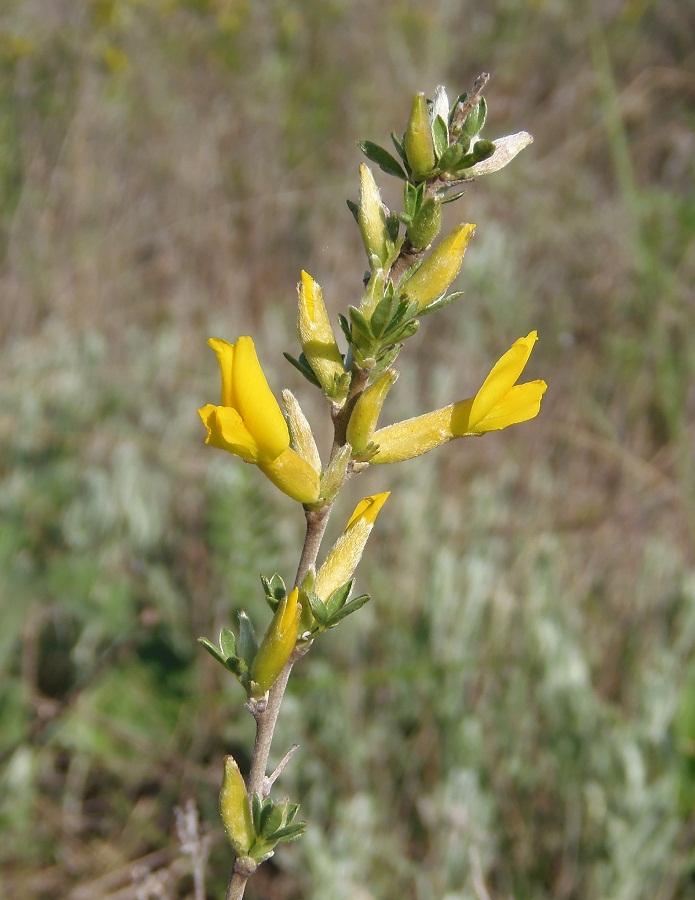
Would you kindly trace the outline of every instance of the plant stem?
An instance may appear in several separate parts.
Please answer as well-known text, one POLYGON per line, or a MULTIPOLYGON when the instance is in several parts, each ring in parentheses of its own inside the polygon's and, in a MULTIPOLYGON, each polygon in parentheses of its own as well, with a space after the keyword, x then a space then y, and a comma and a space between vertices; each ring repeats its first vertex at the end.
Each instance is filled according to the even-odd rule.
MULTIPOLYGON (((250 772, 247 782, 249 801, 256 792, 263 793, 266 771, 275 728, 281 705, 293 665, 309 648, 305 645, 295 651, 269 692, 266 708, 256 714, 256 735, 250 772)), ((309 510, 305 512, 307 524, 304 544, 295 581, 296 588, 300 585, 309 569, 316 564, 317 557, 333 504, 332 503, 318 510, 309 510)), ((244 866, 238 866, 235 861, 230 877, 225 900, 242 900, 246 884, 251 873, 247 873, 244 866)))

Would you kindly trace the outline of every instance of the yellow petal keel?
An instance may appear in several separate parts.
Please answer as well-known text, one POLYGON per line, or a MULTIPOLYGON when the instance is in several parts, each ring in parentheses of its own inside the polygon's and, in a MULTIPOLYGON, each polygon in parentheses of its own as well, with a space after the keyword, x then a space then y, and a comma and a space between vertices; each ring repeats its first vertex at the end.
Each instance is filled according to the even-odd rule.
POLYGON ((292 449, 288 447, 280 456, 270 462, 258 462, 258 468, 284 493, 303 504, 311 505, 318 501, 320 490, 320 479, 318 474, 311 465, 292 449))

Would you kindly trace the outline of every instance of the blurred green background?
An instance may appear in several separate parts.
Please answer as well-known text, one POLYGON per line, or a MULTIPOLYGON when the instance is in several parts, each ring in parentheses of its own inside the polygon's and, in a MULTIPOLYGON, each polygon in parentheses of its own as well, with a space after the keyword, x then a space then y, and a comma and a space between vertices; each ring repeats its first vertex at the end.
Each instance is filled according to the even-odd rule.
MULTIPOLYGON (((218 399, 218 371, 205 339, 252 333, 272 385, 294 389, 327 446, 326 410, 280 353, 295 352, 295 283, 303 266, 321 283, 332 315, 358 299, 365 259, 345 198, 357 196, 358 138, 382 142, 405 127, 412 93, 445 83, 452 97, 490 70, 488 138, 527 128, 536 142, 503 172, 473 184, 447 216, 479 225, 458 280, 467 297, 426 321, 400 360, 401 378, 384 412, 390 422, 472 394, 501 352, 534 327, 541 336, 527 372, 551 385, 538 420, 394 467, 377 467, 349 486, 331 525, 336 535, 360 497, 392 489, 366 552, 358 584, 374 601, 322 640, 297 667, 276 734, 276 760, 295 739, 302 746, 278 788, 301 802, 309 834, 277 854, 250 883, 249 900, 443 900, 695 898, 695 676, 689 668, 695 646, 694 292, 695 258, 695 6, 685 0, 498 0, 488 3, 448 0, 264 0, 5 0, 0 11, 0 707, 0 898, 140 899, 192 897, 191 869, 176 836, 174 808, 194 798, 210 842, 207 896, 223 897, 230 857, 215 812, 223 754, 232 751, 245 766, 254 732, 239 686, 196 644, 247 608, 260 629, 268 619, 257 573, 293 578, 304 527, 301 511, 252 468, 205 446, 196 406, 218 399)), ((391 206, 400 191, 378 175, 391 206)))

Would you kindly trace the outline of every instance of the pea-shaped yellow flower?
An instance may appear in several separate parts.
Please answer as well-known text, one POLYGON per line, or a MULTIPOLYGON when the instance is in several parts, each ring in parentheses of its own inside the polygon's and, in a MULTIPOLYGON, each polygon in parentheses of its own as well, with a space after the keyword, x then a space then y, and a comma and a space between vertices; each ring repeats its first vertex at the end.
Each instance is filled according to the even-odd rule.
POLYGON ((527 362, 538 334, 534 331, 516 341, 512 347, 495 365, 475 397, 452 404, 421 416, 400 422, 376 431, 372 440, 380 448, 370 462, 378 464, 403 461, 420 455, 454 438, 469 435, 480 435, 531 419, 538 414, 542 397, 548 387, 544 381, 538 380, 519 385, 515 384, 527 362))
POLYGON ((222 402, 220 406, 209 404, 197 410, 207 429, 206 444, 226 450, 257 466, 284 493, 304 504, 312 504, 318 500, 320 482, 318 473, 310 464, 291 448, 288 428, 279 406, 268 384, 257 357, 252 337, 239 337, 235 344, 213 337, 208 342, 218 357, 222 381, 222 402))

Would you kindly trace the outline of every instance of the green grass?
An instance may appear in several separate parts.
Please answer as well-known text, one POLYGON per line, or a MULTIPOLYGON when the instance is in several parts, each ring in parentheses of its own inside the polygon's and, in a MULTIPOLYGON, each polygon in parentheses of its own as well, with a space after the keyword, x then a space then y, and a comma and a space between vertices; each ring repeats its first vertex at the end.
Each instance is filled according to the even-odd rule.
POLYGON ((519 336, 537 327, 541 338, 528 369, 550 385, 537 421, 394 467, 377 467, 352 484, 330 527, 338 534, 358 498, 383 489, 394 491, 368 544, 358 583, 374 600, 315 646, 297 668, 277 732, 276 759, 296 740, 302 746, 278 787, 302 804, 308 835, 280 852, 250 883, 248 898, 499 899, 645 900, 693 897, 692 659, 695 640, 693 377, 695 203, 692 198, 692 13, 677 1, 626 3, 612 13, 550 2, 446 5, 334 3, 94 2, 46 16, 42 2, 14 0, 0 15, 0 671, 0 898, 135 896, 134 866, 146 896, 191 897, 191 877, 175 836, 173 808, 193 796, 212 843, 207 896, 222 897, 229 861, 216 811, 222 756, 233 751, 244 768, 254 734, 240 688, 196 645, 246 608, 259 627, 267 620, 258 573, 293 578, 302 536, 302 513, 250 467, 204 447, 196 408, 218 396, 216 365, 204 338, 252 333, 274 389, 290 387, 317 426, 326 412, 280 355, 296 351, 294 287, 303 266, 319 281, 333 315, 358 297, 364 262, 345 200, 358 192, 356 139, 383 141, 405 122, 413 90, 465 89, 479 71, 489 70, 490 136, 528 128, 536 143, 499 176, 477 182, 447 215, 479 225, 460 276, 464 300, 428 320, 407 348, 384 417, 396 420, 472 394, 493 361, 519 336))

